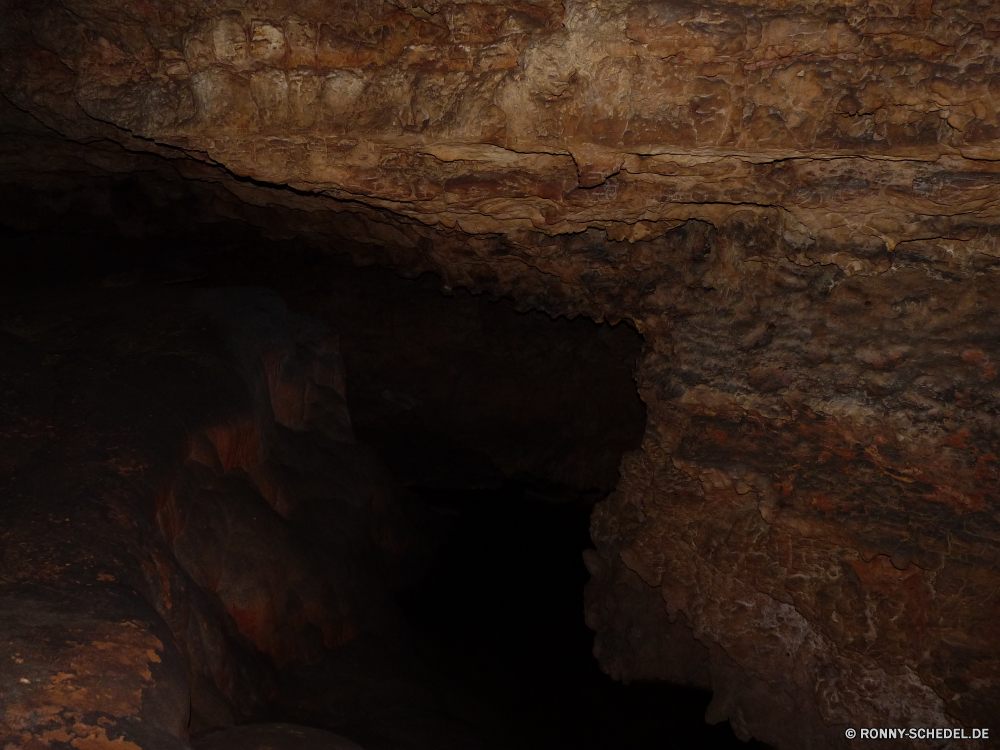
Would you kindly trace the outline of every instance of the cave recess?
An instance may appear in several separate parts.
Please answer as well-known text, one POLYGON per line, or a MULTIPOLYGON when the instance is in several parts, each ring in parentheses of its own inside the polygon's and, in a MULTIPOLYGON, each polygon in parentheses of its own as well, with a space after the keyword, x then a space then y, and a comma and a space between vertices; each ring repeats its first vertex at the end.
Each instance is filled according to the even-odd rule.
MULTIPOLYGON (((22 233, 65 224, 92 232, 95 253, 119 236, 155 255, 195 239, 242 248, 260 238, 388 266, 415 278, 432 271, 446 288, 511 299, 517 309, 633 326, 645 341, 635 378, 648 417, 641 447, 624 455, 616 490, 593 509, 586 611, 600 665, 612 677, 702 684, 714 691, 707 717, 780 748, 857 748, 844 731, 862 726, 983 728, 1000 715, 998 614, 997 263, 999 23, 989 0, 646 2, 439 2, 432 0, 326 2, 0 0, 0 222, 22 233)), ((327 361, 337 348, 286 310, 287 335, 239 349, 230 324, 230 351, 265 351, 263 375, 219 362, 202 341, 185 342, 187 360, 247 397, 196 415, 168 408, 192 432, 226 428, 190 445, 188 489, 213 491, 208 473, 243 471, 283 512, 293 512, 279 475, 254 474, 257 455, 285 467, 281 445, 305 428, 336 442, 345 396, 327 361), (277 406, 270 418, 249 406, 264 391, 277 406)), ((34 498, 21 467, 53 440, 44 414, 88 414, 94 433, 135 448, 136 455, 112 469, 141 512, 125 544, 159 553, 107 552, 110 567, 135 558, 176 584, 168 548, 183 506, 129 485, 132 466, 172 465, 137 421, 147 402, 113 427, 84 406, 113 381, 124 404, 181 360, 90 379, 72 409, 59 400, 67 373, 22 342, 71 328, 46 317, 6 324, 8 357, 3 467, 34 498)), ((142 681, 169 683, 187 656, 174 652, 145 573, 106 602, 106 620, 79 610, 81 630, 123 646, 121 691, 108 698, 107 716, 175 716, 185 697, 142 681), (145 623, 136 632, 106 629, 123 622, 145 623), (162 654, 147 673, 143 653, 162 654)), ((282 618, 257 615, 202 641, 206 692, 267 683, 267 663, 251 681, 221 655, 250 645, 275 659, 351 638, 352 620, 329 593, 302 590, 294 626, 313 623, 310 637, 271 640, 282 618)), ((83 563, 51 543, 38 548, 32 570, 5 536, 3 586, 41 585, 83 563)), ((61 673, 52 665, 3 689, 20 701, 9 732, 27 731, 31 686, 61 673)), ((370 507, 383 531, 367 552, 389 565, 401 533, 383 501, 370 507)), ((31 598, 5 630, 22 634, 45 605, 31 598)), ((142 730, 179 738, 181 720, 149 719, 142 730)), ((178 250, 164 279, 188 283, 192 274, 178 250)), ((95 502, 92 530, 127 506, 95 502)), ((374 613, 378 601, 354 591, 353 609, 374 613)), ((204 300, 185 307, 209 318, 219 310, 204 300)), ((216 617, 197 606, 184 627, 216 617)), ((99 371, 115 359, 81 356, 99 371)), ((57 495, 76 497, 67 474, 57 495)), ((83 468, 95 465, 90 454, 72 454, 83 468)))

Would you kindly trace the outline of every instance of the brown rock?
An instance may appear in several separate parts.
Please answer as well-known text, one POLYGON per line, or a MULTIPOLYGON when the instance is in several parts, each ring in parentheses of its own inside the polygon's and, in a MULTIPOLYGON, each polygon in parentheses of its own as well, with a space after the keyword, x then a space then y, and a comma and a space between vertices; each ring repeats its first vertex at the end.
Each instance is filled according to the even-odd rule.
MULTIPOLYGON (((88 214, 105 227, 118 221, 104 199, 121 171, 181 172, 236 226, 259 227, 271 237, 299 236, 413 273, 435 269, 448 286, 515 296, 522 307, 634 323, 647 341, 637 380, 650 420, 642 450, 625 459, 619 489, 594 512, 595 580, 589 605, 613 614, 594 619, 602 663, 623 680, 643 673, 650 658, 664 676, 708 674, 716 696, 709 716, 781 747, 847 747, 846 726, 987 726, 1000 712, 997 607, 997 313, 997 26, 991 3, 745 1, 726 3, 403 3, 242 5, 21 2, 4 0, 0 66, 7 132, 7 184, 29 185, 54 215, 88 214), (662 633, 634 645, 620 630, 632 621, 662 633), (86 150, 52 137, 38 122, 77 142, 106 141, 86 150), (52 186, 83 197, 80 205, 59 204, 52 186), (675 650, 692 669, 668 666, 675 650), (139 151, 177 159, 172 168, 139 151), (669 627, 650 601, 661 598, 669 627), (94 194, 82 174, 108 189, 94 194)), ((34 221, 19 189, 3 207, 19 226, 34 221)), ((209 225, 213 213, 196 200, 184 215, 189 226, 209 225)), ((226 422, 228 456, 247 457, 233 422, 226 422)))
POLYGON ((72 285, 47 295, 10 291, 5 299, 0 376, 4 398, 17 407, 3 411, 0 433, 14 440, 0 476, 3 554, 0 558, 0 736, 22 748, 48 747, 50 743, 116 742, 128 747, 183 749, 187 734, 247 719, 271 695, 274 665, 318 655, 382 616, 392 563, 406 553, 412 539, 386 471, 353 441, 343 398, 343 371, 332 332, 318 322, 291 316, 273 293, 243 288, 200 292, 133 281, 126 284, 72 285))

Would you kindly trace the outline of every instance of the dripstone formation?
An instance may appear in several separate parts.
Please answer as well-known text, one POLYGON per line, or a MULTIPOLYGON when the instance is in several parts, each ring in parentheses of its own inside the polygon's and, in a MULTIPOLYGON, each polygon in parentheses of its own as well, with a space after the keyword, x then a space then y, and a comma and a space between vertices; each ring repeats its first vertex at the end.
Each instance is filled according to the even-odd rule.
MULTIPOLYGON (((0 89, 4 98, 3 220, 30 229, 41 220, 23 208, 28 184, 51 215, 70 215, 86 199, 95 224, 127 224, 114 204, 83 196, 85 184, 117 185, 131 172, 193 185, 212 201, 179 213, 194 225, 220 217, 275 238, 295 236, 415 273, 433 269, 448 286, 514 296, 522 307, 635 324, 646 340, 637 378, 649 419, 642 449, 625 456, 617 489, 594 512, 587 609, 601 666, 617 679, 671 679, 712 687, 709 717, 781 748, 864 747, 844 738, 847 726, 986 727, 1000 715, 1000 543, 998 442, 1000 118, 1000 17, 992 0, 658 2, 266 2, 159 0, 0 2, 0 89)), ((267 639, 257 619, 242 635, 267 639)))

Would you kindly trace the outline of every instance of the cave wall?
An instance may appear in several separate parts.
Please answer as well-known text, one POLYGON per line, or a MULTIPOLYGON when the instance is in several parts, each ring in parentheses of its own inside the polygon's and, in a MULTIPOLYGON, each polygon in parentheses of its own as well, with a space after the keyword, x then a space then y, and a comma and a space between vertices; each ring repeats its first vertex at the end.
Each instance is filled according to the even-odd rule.
POLYGON ((34 179, 43 195, 80 163, 114 181, 138 159, 197 183, 218 215, 274 236, 295 235, 415 274, 433 269, 447 286, 514 296, 521 308, 635 323, 647 342, 637 376, 649 417, 642 449, 624 460, 619 489, 595 510, 588 609, 602 665, 619 679, 663 677, 711 685, 717 696, 708 716, 781 747, 842 747, 845 726, 986 726, 999 713, 997 613, 997 338, 995 332, 997 261, 997 41, 1000 30, 992 2, 918 0, 914 2, 550 3, 123 3, 101 0, 30 4, 3 0, 0 91, 28 125, 9 124, 12 144, 63 136, 71 140, 46 159, 17 146, 5 160, 8 185, 34 179))
POLYGON ((0 737, 9 747, 105 746, 184 749, 188 735, 254 718, 275 692, 275 668, 293 660, 313 659, 364 631, 384 630, 391 617, 388 595, 411 561, 415 535, 400 505, 400 490, 371 451, 354 442, 344 399, 344 377, 335 332, 318 320, 291 315, 274 292, 258 288, 207 290, 121 282, 113 276, 83 283, 5 289, 2 316, 0 467, 0 629, 0 737))
POLYGON ((472 295, 460 288, 442 294, 440 277, 430 272, 411 280, 376 266, 355 268, 352 255, 304 248, 302 243, 258 241, 190 259, 215 283, 266 284, 278 291, 295 309, 330 323, 338 330, 348 384, 347 399, 357 439, 375 448, 401 485, 429 488, 499 487, 510 481, 529 486, 534 493, 553 499, 582 499, 590 504, 607 496, 617 484, 622 453, 640 447, 647 418, 632 377, 642 338, 628 323, 598 325, 583 317, 554 319, 539 311, 517 313, 514 300, 472 295))

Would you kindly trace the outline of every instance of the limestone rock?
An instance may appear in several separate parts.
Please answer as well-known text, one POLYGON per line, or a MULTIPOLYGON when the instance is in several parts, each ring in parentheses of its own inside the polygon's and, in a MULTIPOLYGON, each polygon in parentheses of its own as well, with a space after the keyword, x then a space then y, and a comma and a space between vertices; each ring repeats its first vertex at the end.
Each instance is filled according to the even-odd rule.
MULTIPOLYGON (((15 145, 4 158, 7 171, 45 191, 88 175, 112 187, 133 166, 172 161, 147 172, 192 178, 227 220, 277 236, 297 235, 411 272, 435 269, 449 286, 515 296, 522 307, 634 323, 647 340, 638 378, 649 420, 642 450, 626 458, 618 491, 595 511, 590 611, 602 664, 616 675, 710 680, 717 697, 709 716, 783 748, 847 747, 845 726, 988 726, 999 710, 997 379, 998 35, 994 4, 985 0, 648 2, 387 2, 243 3, 5 0, 0 5, 0 82, 16 144, 53 142, 52 131, 72 139, 29 165, 15 145), (629 622, 662 631, 637 649, 620 630, 629 622)), ((208 223, 210 210, 194 203, 191 224, 208 223)), ((45 438, 32 433, 20 456, 39 450, 45 438)), ((109 206, 90 196, 97 216, 114 219, 109 206)))

